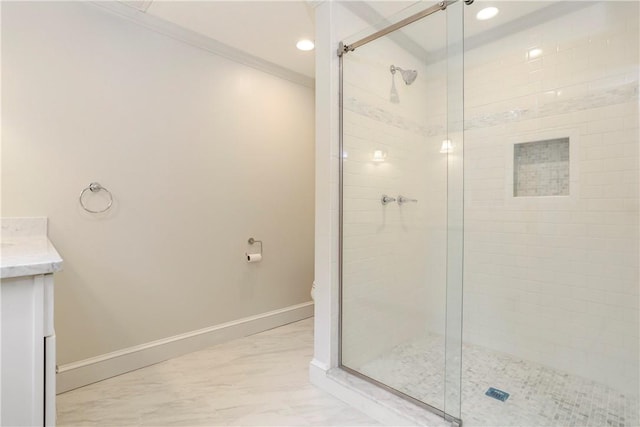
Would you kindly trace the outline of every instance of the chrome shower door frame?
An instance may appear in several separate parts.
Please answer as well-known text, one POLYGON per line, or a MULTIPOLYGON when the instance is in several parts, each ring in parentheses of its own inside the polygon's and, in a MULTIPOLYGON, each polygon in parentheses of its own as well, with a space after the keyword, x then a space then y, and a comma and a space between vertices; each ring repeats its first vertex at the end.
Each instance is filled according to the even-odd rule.
POLYGON ((462 296, 463 200, 463 81, 463 67, 464 41, 462 8, 464 4, 471 4, 474 0, 457 1, 459 0, 441 1, 433 6, 348 45, 340 42, 337 51, 339 58, 339 201, 339 244, 338 273, 339 291, 338 366, 345 371, 392 393, 443 418, 455 426, 461 426, 462 316, 462 296), (343 297, 344 193, 344 56, 357 48, 437 12, 450 10, 451 5, 458 9, 447 16, 447 75, 447 133, 450 140, 454 139, 459 153, 457 157, 447 156, 447 256, 445 363, 445 407, 441 409, 419 400, 344 365, 342 357, 343 329, 343 297), (452 393, 451 388, 455 389, 451 400, 447 400, 447 395, 452 393), (454 89, 450 85, 457 85, 454 89))

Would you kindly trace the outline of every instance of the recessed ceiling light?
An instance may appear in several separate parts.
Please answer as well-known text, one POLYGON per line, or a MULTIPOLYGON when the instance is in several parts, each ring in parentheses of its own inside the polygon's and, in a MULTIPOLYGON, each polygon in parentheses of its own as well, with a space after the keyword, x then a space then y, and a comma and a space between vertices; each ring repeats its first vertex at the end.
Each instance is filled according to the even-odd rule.
POLYGON ((315 46, 313 41, 312 41, 308 39, 302 39, 297 42, 296 47, 300 50, 304 51, 308 51, 313 50, 315 46))
POLYGON ((488 7, 481 10, 476 14, 476 18, 479 20, 486 20, 490 19, 494 17, 498 14, 499 10, 495 7, 488 7))

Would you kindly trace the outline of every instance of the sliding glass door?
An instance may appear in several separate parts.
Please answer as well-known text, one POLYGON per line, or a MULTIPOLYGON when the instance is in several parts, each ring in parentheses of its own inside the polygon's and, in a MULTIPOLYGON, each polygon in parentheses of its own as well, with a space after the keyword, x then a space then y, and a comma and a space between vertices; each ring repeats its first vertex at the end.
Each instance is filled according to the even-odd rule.
MULTIPOLYGON (((460 372, 462 289, 462 48, 462 1, 443 9, 436 4, 420 3, 420 10, 428 9, 420 19, 360 45, 358 41, 346 42, 347 47, 341 58, 342 79, 341 238, 341 365, 351 372, 382 385, 447 417, 460 418, 460 372)), ((403 11, 397 22, 420 11, 416 9, 403 11)))

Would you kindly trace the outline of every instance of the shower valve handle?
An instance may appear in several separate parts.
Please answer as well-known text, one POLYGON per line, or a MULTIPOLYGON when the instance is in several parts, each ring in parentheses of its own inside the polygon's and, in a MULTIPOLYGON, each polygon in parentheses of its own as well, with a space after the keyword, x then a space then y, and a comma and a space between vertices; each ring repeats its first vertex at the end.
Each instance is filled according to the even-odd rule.
POLYGON ((405 203, 412 202, 417 202, 417 199, 413 199, 405 197, 401 195, 399 195, 397 199, 398 204, 401 205, 405 203))
POLYGON ((382 205, 385 205, 392 202, 396 201, 396 199, 385 194, 383 194, 381 198, 381 201, 382 205))

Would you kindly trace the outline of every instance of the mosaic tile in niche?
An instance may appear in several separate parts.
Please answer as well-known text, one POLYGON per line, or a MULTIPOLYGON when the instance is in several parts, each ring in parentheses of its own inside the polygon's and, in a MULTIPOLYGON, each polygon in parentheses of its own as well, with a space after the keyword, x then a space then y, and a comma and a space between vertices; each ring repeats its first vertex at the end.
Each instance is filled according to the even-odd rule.
POLYGON ((514 171, 513 190, 514 197, 559 196, 569 196, 569 184, 570 180, 569 169, 569 137, 549 140, 514 144, 514 171))

